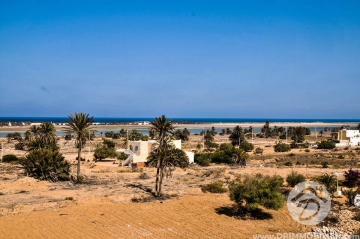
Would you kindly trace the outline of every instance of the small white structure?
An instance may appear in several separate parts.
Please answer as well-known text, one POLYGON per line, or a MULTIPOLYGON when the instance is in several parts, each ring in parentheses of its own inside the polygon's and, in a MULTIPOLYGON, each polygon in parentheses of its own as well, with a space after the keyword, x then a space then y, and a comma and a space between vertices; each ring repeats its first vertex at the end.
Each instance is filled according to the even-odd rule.
POLYGON ((360 194, 357 194, 354 199, 354 204, 356 207, 360 207, 360 194))
MULTIPOLYGON (((119 152, 123 152, 127 154, 128 158, 122 162, 122 166, 124 166, 128 165, 132 163, 145 163, 147 162, 147 158, 149 154, 152 150, 152 146, 157 142, 154 140, 151 140, 147 141, 128 141, 128 149, 119 149, 115 151, 119 152)), ((193 163, 194 161, 194 153, 192 152, 185 152, 189 159, 189 163, 193 163)), ((177 148, 181 150, 181 140, 172 140, 173 145, 177 148)))
POLYGON ((356 146, 360 145, 360 134, 359 130, 341 130, 338 132, 337 139, 341 142, 335 145, 338 147, 352 146, 356 146))

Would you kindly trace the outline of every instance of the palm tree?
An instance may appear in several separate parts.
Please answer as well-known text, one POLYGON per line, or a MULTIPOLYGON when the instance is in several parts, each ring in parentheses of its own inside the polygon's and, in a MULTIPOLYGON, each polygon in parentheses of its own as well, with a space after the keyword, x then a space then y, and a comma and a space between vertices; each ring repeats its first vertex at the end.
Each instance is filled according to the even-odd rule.
POLYGON ((166 150, 168 149, 168 145, 171 139, 171 135, 173 135, 174 127, 172 123, 172 120, 168 121, 167 121, 165 116, 163 114, 161 117, 157 118, 154 119, 154 122, 150 122, 151 128, 149 129, 155 132, 156 139, 158 143, 157 149, 158 153, 156 155, 156 166, 157 170, 156 175, 156 180, 155 189, 156 195, 158 198, 161 194, 161 190, 162 178, 164 174, 164 163, 169 154, 170 153, 166 150))
POLYGON ((240 141, 245 139, 244 136, 243 129, 241 127, 237 126, 233 129, 233 130, 230 136, 229 137, 230 140, 233 146, 238 145, 240 145, 240 141))
POLYGON ((233 154, 233 158, 232 158, 234 163, 237 164, 238 164, 242 167, 245 167, 246 165, 246 161, 248 160, 249 156, 242 148, 236 150, 236 153, 233 154))
POLYGON ((30 132, 32 133, 35 138, 37 138, 39 135, 40 131, 40 127, 39 127, 36 125, 32 125, 30 128, 30 132))
POLYGON ((46 144, 51 145, 56 143, 56 138, 57 140, 56 134, 56 130, 53 124, 49 122, 44 122, 46 123, 42 123, 38 129, 39 132, 38 133, 40 137, 41 141, 42 141, 46 144))
POLYGON ((77 180, 79 183, 80 177, 80 167, 81 153, 83 145, 83 144, 86 140, 86 136, 90 126, 94 117, 89 117, 89 114, 83 113, 75 113, 75 116, 71 114, 68 116, 70 120, 68 123, 68 132, 74 134, 76 142, 78 146, 78 158, 77 171, 77 180))

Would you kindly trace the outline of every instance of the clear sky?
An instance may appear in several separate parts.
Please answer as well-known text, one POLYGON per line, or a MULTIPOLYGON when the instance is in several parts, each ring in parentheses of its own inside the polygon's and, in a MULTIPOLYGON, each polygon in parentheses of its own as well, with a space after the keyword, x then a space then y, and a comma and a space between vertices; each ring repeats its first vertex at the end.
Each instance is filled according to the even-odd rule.
POLYGON ((210 1, 185 1, 181 0, 153 1, 32 1, 0 0, 0 116, 64 116, 76 112, 86 112, 97 117, 154 117, 163 114, 169 117, 305 118, 360 118, 360 1, 210 1))

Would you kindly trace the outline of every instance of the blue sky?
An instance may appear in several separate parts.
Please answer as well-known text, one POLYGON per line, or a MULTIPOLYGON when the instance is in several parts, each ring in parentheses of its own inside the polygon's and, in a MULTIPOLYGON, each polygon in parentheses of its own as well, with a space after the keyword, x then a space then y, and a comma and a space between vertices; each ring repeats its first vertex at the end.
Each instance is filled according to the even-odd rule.
POLYGON ((86 112, 98 117, 153 117, 164 114, 170 117, 303 118, 360 118, 360 1, 154 1, 0 1, 0 116, 64 116, 76 112, 86 112))

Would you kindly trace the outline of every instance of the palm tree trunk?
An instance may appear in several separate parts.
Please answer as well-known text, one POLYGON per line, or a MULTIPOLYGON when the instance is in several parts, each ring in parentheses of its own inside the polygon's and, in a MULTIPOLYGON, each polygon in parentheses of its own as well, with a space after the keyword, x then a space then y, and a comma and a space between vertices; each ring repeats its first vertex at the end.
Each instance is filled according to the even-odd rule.
POLYGON ((77 180, 79 183, 80 179, 80 165, 81 159, 80 161, 81 157, 82 141, 81 137, 79 140, 78 156, 77 172, 77 180))
POLYGON ((164 172, 164 167, 161 167, 160 172, 160 179, 159 184, 158 197, 162 196, 161 195, 162 187, 162 182, 164 175, 163 176, 164 172))
POLYGON ((157 163, 156 181, 155 190, 155 196, 158 197, 160 196, 161 190, 161 168, 162 162, 161 158, 158 158, 157 163))

